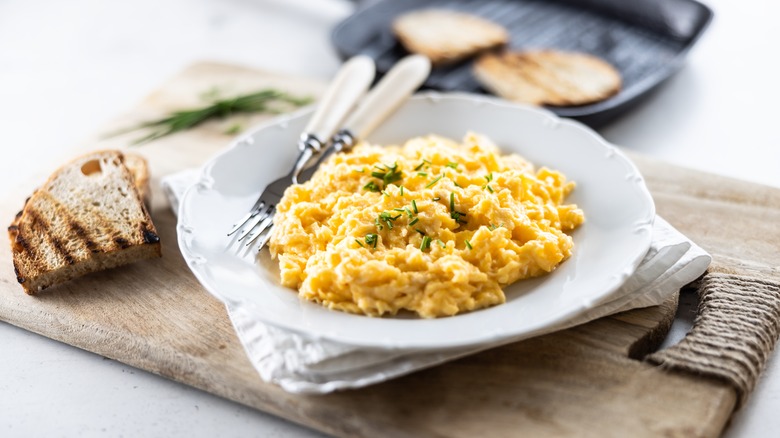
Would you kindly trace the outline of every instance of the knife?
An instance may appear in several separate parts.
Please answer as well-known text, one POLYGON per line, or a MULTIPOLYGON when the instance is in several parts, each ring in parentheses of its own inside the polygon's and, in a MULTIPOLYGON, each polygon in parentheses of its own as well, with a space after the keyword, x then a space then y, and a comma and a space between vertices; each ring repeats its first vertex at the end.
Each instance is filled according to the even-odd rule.
POLYGON ((364 98, 358 105, 354 112, 349 116, 343 126, 332 138, 327 148, 316 161, 316 163, 305 170, 300 177, 301 182, 308 181, 321 163, 331 154, 349 150, 361 139, 366 137, 388 117, 398 109, 422 84, 430 74, 431 64, 427 57, 420 55, 411 55, 404 58, 393 67, 364 98))

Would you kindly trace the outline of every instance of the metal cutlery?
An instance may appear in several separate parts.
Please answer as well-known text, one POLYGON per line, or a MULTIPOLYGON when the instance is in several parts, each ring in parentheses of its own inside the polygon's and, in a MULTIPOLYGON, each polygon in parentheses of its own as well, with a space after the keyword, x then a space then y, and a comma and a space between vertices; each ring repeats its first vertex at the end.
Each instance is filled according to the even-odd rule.
MULTIPOLYGON (((299 172, 296 183, 308 181, 321 163, 331 154, 350 150, 359 139, 363 139, 371 133, 380 123, 401 106, 426 79, 430 72, 431 66, 430 62, 426 57, 419 55, 412 55, 404 58, 395 65, 364 98, 343 124, 341 129, 331 138, 330 142, 318 150, 317 156, 311 156, 308 163, 304 163, 299 169, 306 169, 299 172)), ((259 242, 258 250, 262 249, 270 239, 274 212, 271 208, 258 223, 261 225, 247 244, 254 242, 265 230, 263 237, 259 242)), ((289 183, 280 190, 272 188, 277 203, 289 183)))
POLYGON ((298 142, 299 154, 293 166, 288 174, 270 183, 264 190, 251 208, 231 229, 227 235, 231 236, 238 232, 237 241, 248 239, 246 246, 250 245, 266 230, 270 228, 276 206, 285 190, 289 185, 298 183, 300 174, 311 159, 321 153, 346 116, 368 89, 375 76, 375 66, 373 60, 366 56, 357 56, 352 58, 343 65, 326 91, 320 103, 308 123, 298 142))

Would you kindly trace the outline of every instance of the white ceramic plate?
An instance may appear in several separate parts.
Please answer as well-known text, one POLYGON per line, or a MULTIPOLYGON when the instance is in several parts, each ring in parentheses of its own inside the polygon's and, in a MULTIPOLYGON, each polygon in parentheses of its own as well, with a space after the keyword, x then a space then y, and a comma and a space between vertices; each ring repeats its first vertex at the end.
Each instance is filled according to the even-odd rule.
POLYGON ((190 268, 208 291, 224 302, 247 306, 259 321, 314 337, 369 348, 453 348, 526 338, 540 330, 577 315, 599 304, 621 285, 635 269, 649 248, 655 211, 652 198, 636 168, 625 156, 595 133, 579 123, 561 119, 546 111, 475 95, 426 93, 412 98, 367 140, 381 144, 397 144, 411 137, 433 133, 460 140, 468 130, 487 135, 506 152, 517 152, 539 166, 544 165, 562 171, 578 185, 567 201, 577 203, 585 212, 587 222, 574 232, 575 254, 549 276, 515 283, 506 288, 506 304, 456 316, 431 320, 400 318, 374 318, 333 311, 297 298, 297 292, 279 285, 277 266, 265 250, 259 257, 238 254, 226 236, 227 229, 252 206, 261 188, 287 171, 297 154, 296 141, 310 113, 300 112, 260 127, 242 138, 207 164, 198 182, 186 192, 180 203, 178 232, 180 248, 190 268))

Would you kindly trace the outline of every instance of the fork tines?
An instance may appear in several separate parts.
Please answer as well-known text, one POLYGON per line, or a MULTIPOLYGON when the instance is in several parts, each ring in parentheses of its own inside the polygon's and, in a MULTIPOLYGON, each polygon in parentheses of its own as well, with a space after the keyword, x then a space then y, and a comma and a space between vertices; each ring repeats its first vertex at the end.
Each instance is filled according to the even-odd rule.
POLYGON ((265 202, 261 202, 254 208, 235 225, 228 234, 228 237, 241 230, 236 241, 241 241, 248 238, 245 246, 249 246, 254 242, 262 235, 264 231, 269 231, 261 242, 260 248, 264 247, 270 235, 270 231, 273 225, 273 218, 275 211, 275 204, 266 204, 265 202))

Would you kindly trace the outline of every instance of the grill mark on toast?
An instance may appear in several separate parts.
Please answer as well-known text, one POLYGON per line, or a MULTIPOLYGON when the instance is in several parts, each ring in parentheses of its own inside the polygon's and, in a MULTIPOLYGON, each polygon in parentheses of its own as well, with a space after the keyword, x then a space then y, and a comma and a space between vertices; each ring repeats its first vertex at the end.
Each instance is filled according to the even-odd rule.
POLYGON ((73 257, 68 250, 63 244, 61 240, 57 238, 52 236, 51 239, 52 244, 55 249, 63 258, 67 264, 71 265, 75 263, 73 257))
POLYGON ((69 264, 73 264, 74 262, 73 256, 68 250, 61 240, 52 235, 50 231, 50 223, 43 218, 36 210, 31 209, 28 213, 30 215, 32 228, 39 231, 42 239, 47 237, 53 248, 64 261, 69 264))
POLYGON ((90 252, 95 253, 101 252, 98 246, 90 237, 86 230, 81 225, 78 221, 72 218, 69 214, 65 213, 67 217, 67 224, 70 229, 79 239, 79 241, 83 243, 90 252))

